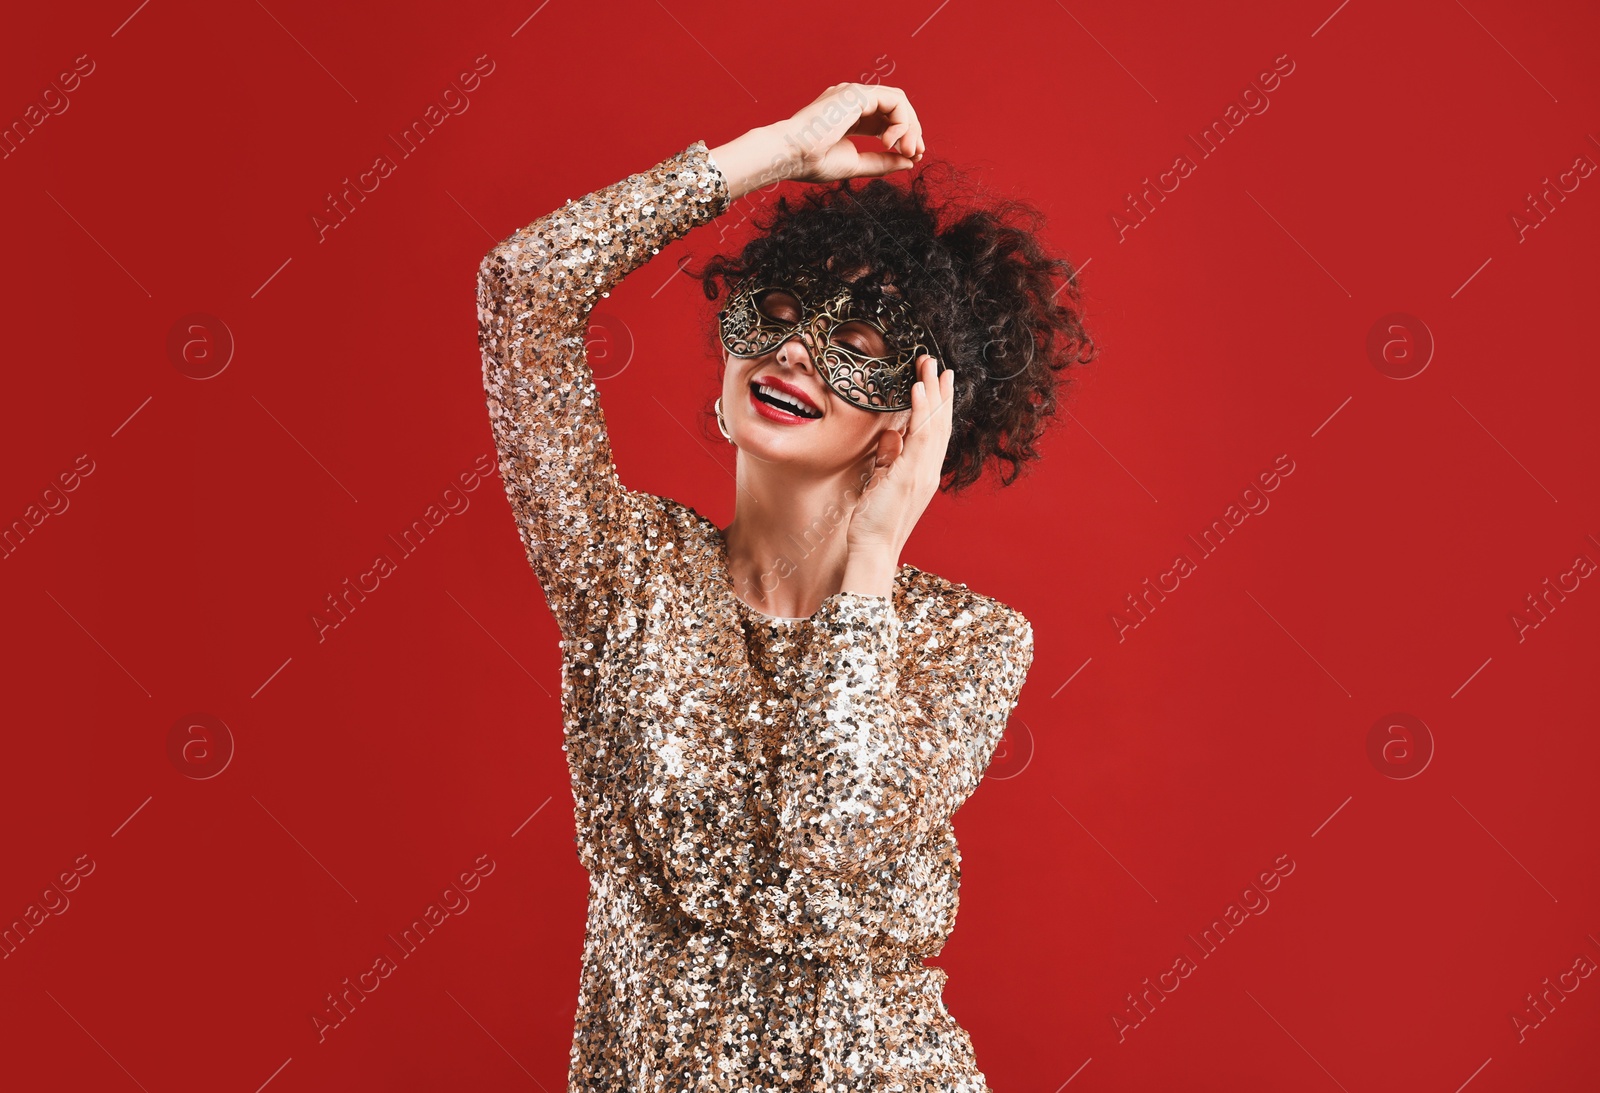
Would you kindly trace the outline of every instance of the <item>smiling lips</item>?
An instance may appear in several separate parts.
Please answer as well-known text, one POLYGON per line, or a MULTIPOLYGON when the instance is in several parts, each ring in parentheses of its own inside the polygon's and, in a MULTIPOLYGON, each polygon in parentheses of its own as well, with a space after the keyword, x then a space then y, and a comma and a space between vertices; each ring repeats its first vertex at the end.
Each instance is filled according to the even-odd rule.
POLYGON ((770 420, 791 424, 817 419, 822 416, 822 412, 805 393, 793 385, 771 376, 761 376, 749 384, 752 404, 758 413, 770 420))

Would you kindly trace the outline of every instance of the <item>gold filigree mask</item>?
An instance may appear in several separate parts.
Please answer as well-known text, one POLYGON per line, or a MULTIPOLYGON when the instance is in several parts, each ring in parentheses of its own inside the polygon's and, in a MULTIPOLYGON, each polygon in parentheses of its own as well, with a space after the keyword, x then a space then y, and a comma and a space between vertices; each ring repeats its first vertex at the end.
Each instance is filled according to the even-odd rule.
POLYGON ((891 412, 910 408, 917 359, 926 353, 936 359, 941 374, 946 368, 932 333, 917 319, 907 301, 875 284, 861 285, 824 270, 804 267, 781 271, 757 272, 732 288, 727 305, 718 314, 722 345, 733 357, 752 358, 771 352, 792 338, 800 337, 824 382, 845 402, 873 412, 891 412))

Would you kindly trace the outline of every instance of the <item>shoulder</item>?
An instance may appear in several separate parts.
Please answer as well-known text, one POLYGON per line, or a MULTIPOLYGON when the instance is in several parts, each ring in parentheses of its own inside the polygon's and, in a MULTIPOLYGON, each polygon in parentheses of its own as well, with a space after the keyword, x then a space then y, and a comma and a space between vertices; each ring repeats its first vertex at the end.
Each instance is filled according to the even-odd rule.
POLYGON ((1016 704, 1034 662, 1032 624, 1019 609, 953 580, 905 565, 899 577, 907 600, 901 618, 909 621, 910 641, 902 628, 902 653, 911 660, 907 670, 917 677, 960 682, 959 690, 991 726, 1002 726, 1016 704))
POLYGON ((720 547, 720 529, 716 523, 689 504, 668 496, 635 490, 635 506, 642 532, 654 559, 653 564, 675 574, 686 585, 697 584, 713 564, 720 547))
POLYGON ((1033 636, 1031 622, 1020 610, 994 597, 978 592, 965 584, 908 564, 902 566, 897 577, 897 602, 903 621, 916 630, 929 632, 949 641, 976 640, 987 646, 1007 646, 1031 658, 1033 636))
POLYGON ((672 543, 676 549, 698 550, 713 547, 719 529, 713 521, 691 506, 672 497, 640 492, 639 506, 654 533, 672 543))

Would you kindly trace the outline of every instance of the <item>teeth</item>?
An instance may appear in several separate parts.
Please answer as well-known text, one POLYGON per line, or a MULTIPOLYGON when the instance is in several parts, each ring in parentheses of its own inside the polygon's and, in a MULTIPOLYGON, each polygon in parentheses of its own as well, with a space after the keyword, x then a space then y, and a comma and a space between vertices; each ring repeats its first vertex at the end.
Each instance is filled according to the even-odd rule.
POLYGON ((801 403, 795 398, 784 392, 767 385, 757 384, 757 390, 765 396, 783 403, 788 407, 798 416, 809 417, 814 415, 815 411, 801 403))

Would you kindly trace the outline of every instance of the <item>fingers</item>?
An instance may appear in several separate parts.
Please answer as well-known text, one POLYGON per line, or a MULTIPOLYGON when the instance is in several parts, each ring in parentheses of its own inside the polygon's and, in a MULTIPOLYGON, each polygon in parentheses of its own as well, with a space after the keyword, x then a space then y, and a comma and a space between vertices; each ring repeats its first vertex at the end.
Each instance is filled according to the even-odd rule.
POLYGON ((911 418, 907 432, 908 439, 921 435, 923 428, 931 414, 925 379, 927 372, 926 362, 930 359, 925 355, 917 359, 916 366, 917 380, 913 383, 911 393, 911 418))
POLYGON ((913 166, 915 161, 907 156, 886 152, 857 152, 858 169, 855 173, 859 176, 879 176, 913 166))
POLYGON ((799 141, 798 166, 791 176, 801 181, 826 182, 848 177, 881 176, 917 166, 926 149, 921 123, 901 88, 861 83, 833 84, 786 123, 792 129, 791 140, 799 141), (847 138, 852 134, 877 136, 883 142, 884 152, 864 153, 847 138))
POLYGON ((911 416, 907 432, 907 445, 930 444, 939 448, 941 458, 953 424, 954 372, 948 369, 942 374, 937 374, 937 364, 932 356, 924 355, 917 360, 919 380, 913 384, 911 416), (926 428, 932 422, 933 428, 926 428))
POLYGON ((919 489, 936 490, 941 479, 953 426, 954 372, 947 369, 944 374, 936 375, 937 365, 932 357, 924 355, 916 362, 921 378, 912 387, 912 415, 905 438, 902 462, 906 463, 919 489))
POLYGON ((846 133, 882 136, 886 150, 895 151, 913 160, 920 158, 925 148, 920 121, 901 88, 882 85, 856 83, 835 85, 840 92, 854 101, 860 107, 860 115, 846 133))

